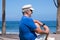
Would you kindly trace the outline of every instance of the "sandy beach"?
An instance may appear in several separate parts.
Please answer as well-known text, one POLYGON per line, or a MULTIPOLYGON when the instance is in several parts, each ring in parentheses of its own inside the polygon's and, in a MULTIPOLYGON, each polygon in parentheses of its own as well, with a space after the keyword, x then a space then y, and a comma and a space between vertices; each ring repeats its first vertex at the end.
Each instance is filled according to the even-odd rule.
MULTIPOLYGON (((19 40, 19 35, 17 34, 6 34, 3 38, 1 34, 0 33, 0 40, 19 40)), ((56 40, 60 40, 60 34, 49 34, 48 38, 49 37, 50 38, 54 38, 56 40)))
POLYGON ((7 34, 3 37, 0 33, 0 40, 19 40, 19 35, 17 34, 7 34))
POLYGON ((49 34, 49 37, 54 38, 56 39, 54 40, 60 40, 60 34, 49 34))

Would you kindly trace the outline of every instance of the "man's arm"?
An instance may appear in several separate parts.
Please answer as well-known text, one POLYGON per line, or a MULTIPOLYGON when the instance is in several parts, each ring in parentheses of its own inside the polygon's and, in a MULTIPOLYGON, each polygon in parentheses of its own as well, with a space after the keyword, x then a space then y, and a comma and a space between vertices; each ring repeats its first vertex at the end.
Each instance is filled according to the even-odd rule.
POLYGON ((37 27, 35 30, 36 33, 41 34, 46 34, 46 36, 45 40, 47 40, 49 33, 49 29, 47 25, 45 25, 37 20, 34 20, 35 24, 37 27), (43 25, 44 30, 41 30, 40 26, 43 25))
POLYGON ((43 23, 37 20, 34 20, 34 22, 39 24, 40 26, 44 24, 43 23))
POLYGON ((37 20, 34 20, 35 23, 38 23, 39 26, 42 26, 42 24, 44 29, 46 30, 43 31, 47 31, 48 30, 49 32, 49 29, 47 25, 43 25, 43 23, 37 20))
POLYGON ((41 34, 48 34, 49 33, 49 29, 48 26, 44 25, 44 30, 41 30, 40 25, 37 23, 34 24, 38 27, 35 29, 35 31, 36 33, 41 34))

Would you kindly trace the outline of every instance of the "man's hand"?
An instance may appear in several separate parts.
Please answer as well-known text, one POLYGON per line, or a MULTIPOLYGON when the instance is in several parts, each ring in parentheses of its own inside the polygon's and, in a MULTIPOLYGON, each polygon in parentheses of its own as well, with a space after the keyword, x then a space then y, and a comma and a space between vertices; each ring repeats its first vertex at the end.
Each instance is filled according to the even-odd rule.
POLYGON ((47 40, 49 34, 49 30, 48 26, 44 25, 44 29, 45 29, 46 36, 45 40, 47 40))
POLYGON ((44 25, 44 29, 47 34, 49 33, 49 29, 47 25, 44 25))

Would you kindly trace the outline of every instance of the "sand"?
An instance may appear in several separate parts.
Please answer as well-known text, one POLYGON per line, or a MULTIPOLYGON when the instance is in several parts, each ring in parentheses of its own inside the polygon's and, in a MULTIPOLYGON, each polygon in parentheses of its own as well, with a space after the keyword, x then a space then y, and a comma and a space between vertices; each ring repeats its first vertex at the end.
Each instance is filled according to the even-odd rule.
MULTIPOLYGON (((17 34, 6 34, 3 38, 1 34, 0 33, 0 40, 19 40, 19 35, 17 34)), ((49 37, 50 38, 54 38, 56 40, 60 40, 60 34, 49 34, 48 38, 49 37)))
POLYGON ((7 34, 4 36, 3 37, 0 33, 0 40, 19 40, 19 35, 17 34, 7 34))

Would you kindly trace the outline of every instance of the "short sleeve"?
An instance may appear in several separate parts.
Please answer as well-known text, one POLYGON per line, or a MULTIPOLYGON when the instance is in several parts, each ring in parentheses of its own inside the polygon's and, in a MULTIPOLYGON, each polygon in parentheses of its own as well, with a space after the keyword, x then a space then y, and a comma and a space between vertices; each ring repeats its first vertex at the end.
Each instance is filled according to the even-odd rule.
POLYGON ((26 18, 24 19, 24 23, 30 30, 34 31, 36 28, 36 26, 33 20, 31 19, 33 18, 26 18))

